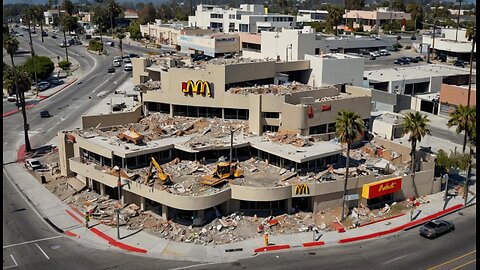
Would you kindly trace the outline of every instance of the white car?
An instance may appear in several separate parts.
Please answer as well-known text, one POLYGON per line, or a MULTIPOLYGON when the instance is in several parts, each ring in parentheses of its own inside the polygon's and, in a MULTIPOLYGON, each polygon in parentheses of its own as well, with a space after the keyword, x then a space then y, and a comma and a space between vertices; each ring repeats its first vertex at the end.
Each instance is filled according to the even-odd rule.
POLYGON ((116 61, 123 62, 123 60, 121 56, 115 56, 113 61, 116 61))
POLYGON ((126 63, 131 63, 131 59, 129 58, 125 58, 124 61, 126 63))
POLYGON ((42 168, 42 164, 36 159, 26 159, 25 165, 28 169, 33 170, 37 170, 42 168))
POLYGON ((11 102, 15 102, 16 101, 16 97, 14 96, 9 96, 8 98, 7 96, 7 101, 11 102))
POLYGON ((380 57, 381 55, 379 51, 373 51, 375 52, 370 52, 370 55, 376 57, 380 57))
POLYGON ((113 62, 113 66, 116 67, 120 67, 121 66, 121 62, 116 60, 114 61, 113 62))
POLYGON ((126 64, 124 68, 124 71, 132 71, 133 69, 133 68, 132 64, 126 64))
POLYGON ((390 52, 388 50, 384 49, 383 49, 381 50, 380 51, 380 55, 382 56, 386 56, 390 55, 390 52))

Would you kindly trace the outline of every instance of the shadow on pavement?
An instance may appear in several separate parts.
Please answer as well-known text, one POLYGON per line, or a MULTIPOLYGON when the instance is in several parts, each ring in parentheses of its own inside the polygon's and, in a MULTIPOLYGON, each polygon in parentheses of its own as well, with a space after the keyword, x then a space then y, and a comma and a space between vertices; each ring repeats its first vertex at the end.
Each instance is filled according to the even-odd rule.
POLYGON ((128 237, 132 236, 142 231, 144 229, 142 228, 134 232, 124 236, 121 236, 120 239, 124 239, 128 237))

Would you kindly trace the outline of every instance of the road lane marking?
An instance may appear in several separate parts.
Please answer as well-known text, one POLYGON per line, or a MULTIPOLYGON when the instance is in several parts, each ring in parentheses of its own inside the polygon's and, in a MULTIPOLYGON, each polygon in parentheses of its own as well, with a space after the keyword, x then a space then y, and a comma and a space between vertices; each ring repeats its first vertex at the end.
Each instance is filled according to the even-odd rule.
POLYGON ((408 255, 405 255, 398 257, 390 260, 384 263, 385 264, 391 263, 392 262, 403 258, 407 256, 408 255))
POLYGON ((455 268, 450 269, 453 270, 460 269, 460 268, 476 261, 476 259, 472 260, 455 268))
POLYGON ((56 236, 50 237, 34 240, 28 241, 14 244, 3 246, 3 249, 12 247, 21 245, 33 243, 49 240, 58 238, 63 237, 63 235, 60 235, 56 236))
POLYGON ((37 247, 43 254, 47 259, 50 259, 43 249, 37 244, 35 242, 35 244, 37 247))
POLYGON ((209 262, 211 263, 195 264, 189 266, 174 268, 170 270, 176 270, 187 269, 197 267, 210 265, 219 264, 216 262, 209 262))
POLYGON ((431 270, 436 269, 442 266, 450 263, 454 261, 458 260, 471 254, 476 252, 476 250, 474 250, 470 252, 460 256, 448 261, 433 267, 427 269, 427 270, 431 270))
POLYGON ((12 254, 10 254, 10 256, 15 265, 7 266, 8 267, 3 267, 3 269, 7 269, 15 267, 19 266, 18 265, 18 264, 12 254))

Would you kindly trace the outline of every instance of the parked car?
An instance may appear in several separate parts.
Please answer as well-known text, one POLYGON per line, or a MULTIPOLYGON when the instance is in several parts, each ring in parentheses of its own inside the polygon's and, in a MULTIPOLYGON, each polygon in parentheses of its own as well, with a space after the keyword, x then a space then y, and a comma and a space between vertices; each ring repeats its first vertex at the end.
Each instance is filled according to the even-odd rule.
POLYGON ((37 170, 42 168, 42 164, 36 159, 26 159, 25 164, 26 167, 31 170, 37 170))
POLYGON ((412 35, 410 39, 412 40, 416 40, 417 39, 415 35, 412 35))
POLYGON ((131 53, 127 55, 129 56, 127 57, 132 58, 136 58, 140 57, 136 54, 131 53))
POLYGON ((455 229, 455 225, 451 222, 439 219, 435 219, 428 222, 420 227, 420 235, 427 237, 432 239, 437 237, 448 232, 456 230, 455 229))
POLYGON ((47 89, 51 86, 49 82, 41 81, 43 82, 39 82, 38 85, 38 87, 39 91, 43 91, 47 89))
POLYGON ((121 62, 119 61, 113 61, 113 66, 116 67, 120 67, 121 66, 121 62))
POLYGON ((412 63, 418 63, 418 60, 416 58, 410 57, 405 57, 406 60, 410 63, 414 62, 412 63))
POLYGON ((7 96, 7 101, 12 102, 16 102, 16 97, 14 96, 9 96, 8 98, 7 96))
POLYGON ((124 59, 124 62, 127 63, 131 63, 131 59, 128 57, 124 59))
POLYGON ((400 58, 396 60, 395 59, 394 64, 399 65, 406 65, 410 64, 407 60, 400 58))
POLYGON ((40 117, 42 118, 46 118, 51 117, 51 116, 48 110, 42 110, 40 113, 40 117))
POLYGON ((64 81, 60 79, 52 79, 51 81, 50 79, 50 84, 56 85, 60 85, 64 83, 64 81))
POLYGON ((384 49, 383 49, 381 50, 380 51, 380 55, 382 56, 386 56, 390 55, 390 52, 388 50, 384 49))
POLYGON ((107 41, 105 44, 108 46, 114 47, 115 45, 116 44, 112 41, 107 41))
POLYGON ((42 31, 42 36, 44 36, 44 37, 48 36, 48 33, 46 31, 42 31))
POLYGON ((132 64, 126 64, 124 68, 124 71, 132 71, 133 69, 133 68, 132 64))
POLYGON ((112 66, 108 68, 108 73, 114 73, 115 72, 115 68, 112 66))
POLYGON ((121 56, 115 56, 114 59, 114 61, 117 61, 122 62, 123 60, 121 56))
POLYGON ((442 62, 446 62, 447 60, 447 56, 445 55, 438 55, 436 58, 436 59, 441 61, 442 62))
POLYGON ((465 68, 465 62, 464 62, 460 60, 455 60, 454 64, 452 65, 459 67, 465 68))
POLYGON ((424 60, 422 57, 418 56, 413 59, 417 60, 419 62, 425 61, 424 60))

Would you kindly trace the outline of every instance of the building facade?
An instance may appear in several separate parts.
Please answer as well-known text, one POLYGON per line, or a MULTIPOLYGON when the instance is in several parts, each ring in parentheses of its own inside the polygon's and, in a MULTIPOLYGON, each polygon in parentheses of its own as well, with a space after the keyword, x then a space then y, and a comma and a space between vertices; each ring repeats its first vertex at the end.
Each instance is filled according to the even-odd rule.
POLYGON ((140 31, 144 37, 147 35, 154 39, 155 44, 164 45, 169 45, 178 46, 178 37, 184 35, 191 36, 206 35, 215 33, 213 29, 204 29, 192 27, 187 27, 180 24, 152 24, 148 23, 145 25, 140 25, 140 31))
POLYGON ((270 31, 283 28, 293 28, 296 24, 296 16, 277 14, 268 14, 268 10, 261 5, 247 4, 240 5, 240 8, 226 8, 216 5, 204 5, 202 4, 197 6, 194 16, 189 16, 189 26, 194 27, 199 27, 205 29, 215 29, 226 33, 229 32, 245 32, 258 33, 262 31, 270 31))
POLYGON ((326 10, 298 10, 297 17, 297 22, 315 22, 313 21, 321 22, 325 22, 328 15, 328 11, 326 10))
POLYGON ((225 55, 226 53, 235 54, 240 52, 240 39, 239 35, 235 34, 225 34, 218 33, 212 34, 199 36, 191 35, 182 35, 178 37, 177 42, 177 49, 188 54, 201 55, 206 55, 212 57, 216 57, 225 55))
POLYGON ((390 10, 387 8, 379 8, 374 11, 354 10, 350 10, 346 12, 343 16, 347 21, 352 20, 354 21, 353 26, 355 28, 361 27, 362 25, 365 31, 371 31, 378 28, 383 26, 386 23, 392 20, 398 20, 396 21, 407 20, 405 21, 411 20, 411 14, 409 13, 402 12, 390 10))

